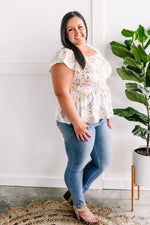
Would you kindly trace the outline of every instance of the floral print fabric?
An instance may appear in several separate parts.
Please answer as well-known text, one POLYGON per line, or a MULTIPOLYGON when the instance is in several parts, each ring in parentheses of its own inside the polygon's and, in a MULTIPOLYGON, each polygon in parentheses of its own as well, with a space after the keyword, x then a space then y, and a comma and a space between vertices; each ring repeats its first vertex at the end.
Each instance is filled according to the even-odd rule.
MULTIPOLYGON (((94 49, 97 53, 89 57, 85 57, 86 61, 86 65, 84 69, 82 69, 76 60, 73 51, 70 49, 64 47, 57 51, 56 55, 52 58, 50 68, 57 63, 63 63, 69 68, 74 71, 73 78, 70 87, 70 94, 71 94, 78 112, 84 122, 95 123, 99 121, 99 119, 104 119, 111 118, 113 114, 110 91, 106 83, 107 79, 111 74, 111 68, 109 64, 100 53, 100 52, 94 49)), ((59 122, 62 122, 70 124, 70 122, 64 114, 61 109, 59 103, 57 103, 56 118, 59 122)))

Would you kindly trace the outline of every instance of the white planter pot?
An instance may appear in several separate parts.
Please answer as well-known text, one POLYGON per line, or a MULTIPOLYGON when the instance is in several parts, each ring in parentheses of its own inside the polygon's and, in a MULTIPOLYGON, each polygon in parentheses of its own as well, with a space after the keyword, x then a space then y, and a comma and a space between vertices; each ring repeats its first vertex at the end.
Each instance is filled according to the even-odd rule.
MULTIPOLYGON (((140 186, 146 187, 150 187, 150 156, 146 156, 138 154, 135 150, 140 148, 142 147, 137 147, 139 148, 134 149, 133 154, 133 164, 135 168, 135 181, 134 179, 135 184, 139 185, 140 186)), ((144 147, 146 148, 145 145, 144 147)))

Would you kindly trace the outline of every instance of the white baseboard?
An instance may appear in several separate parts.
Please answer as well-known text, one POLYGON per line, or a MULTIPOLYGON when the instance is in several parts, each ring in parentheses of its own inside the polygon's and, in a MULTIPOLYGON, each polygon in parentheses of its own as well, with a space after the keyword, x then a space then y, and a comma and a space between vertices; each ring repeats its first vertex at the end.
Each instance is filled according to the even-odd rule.
POLYGON ((112 179, 104 178, 103 181, 103 185, 102 183, 103 189, 128 189, 126 190, 131 189, 131 183, 130 179, 112 179))
POLYGON ((0 185, 17 186, 21 186, 38 187, 58 187, 65 188, 66 186, 64 182, 63 178, 59 178, 43 177, 38 177, 32 176, 34 177, 24 176, 0 176, 0 185))
MULTIPOLYGON (((104 178, 102 182, 102 185, 103 189, 118 189, 127 190, 131 190, 131 180, 129 179, 125 179, 121 178, 123 179, 119 178, 113 179, 104 178)), ((141 190, 150 190, 150 188, 142 187, 141 186, 141 190)), ((134 188, 137 189, 137 187, 134 188)))
MULTIPOLYGON (((0 185, 13 186, 20 186, 37 187, 47 187, 62 188, 66 188, 66 185, 63 178, 62 177, 58 178, 52 177, 38 177, 32 176, 34 177, 24 176, 0 176, 0 185)), ((102 187, 101 183, 102 183, 100 179, 98 179, 92 184, 91 189, 102 189, 102 187)))
MULTIPOLYGON (((0 176, 0 185, 13 186, 19 186, 38 187, 47 187, 62 188, 66 188, 66 186, 63 178, 62 177, 58 178, 52 177, 38 177, 32 176, 34 177, 24 176, 0 176)), ((102 179, 98 179, 92 184, 91 189, 116 189, 131 190, 131 183, 130 179, 109 179, 104 178, 101 180, 102 179)), ((150 188, 145 188, 141 187, 141 190, 150 190, 150 188)))

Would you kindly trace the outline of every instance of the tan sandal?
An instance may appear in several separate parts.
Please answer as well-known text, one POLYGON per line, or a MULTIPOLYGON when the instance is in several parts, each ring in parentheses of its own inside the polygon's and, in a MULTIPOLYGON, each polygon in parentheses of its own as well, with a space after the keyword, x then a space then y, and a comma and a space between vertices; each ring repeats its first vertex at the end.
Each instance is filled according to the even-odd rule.
POLYGON ((73 206, 73 216, 79 221, 83 222, 85 224, 90 225, 94 225, 99 223, 99 218, 93 215, 89 216, 90 215, 79 215, 79 211, 80 212, 90 211, 87 206, 86 206, 82 208, 78 208, 75 206, 73 206), (96 219, 98 219, 98 221, 96 222, 93 221, 96 219))

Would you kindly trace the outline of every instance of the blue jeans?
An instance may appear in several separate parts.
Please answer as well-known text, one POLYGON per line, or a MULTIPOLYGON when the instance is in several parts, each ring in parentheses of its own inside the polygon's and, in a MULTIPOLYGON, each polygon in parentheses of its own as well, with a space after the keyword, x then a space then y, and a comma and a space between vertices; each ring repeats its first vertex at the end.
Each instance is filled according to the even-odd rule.
POLYGON ((78 141, 74 131, 73 125, 60 122, 57 121, 57 125, 63 135, 65 144, 66 152, 68 157, 68 161, 67 166, 65 172, 65 182, 71 194, 74 206, 82 206, 86 204, 85 202, 84 195, 89 188, 93 181, 101 175, 107 166, 111 163, 112 157, 112 152, 111 131, 107 124, 107 119, 101 119, 96 123, 88 123, 88 125, 92 127, 87 130, 91 133, 91 138, 88 138, 88 142, 79 140, 78 141), (87 163, 88 159, 90 161, 87 163))

